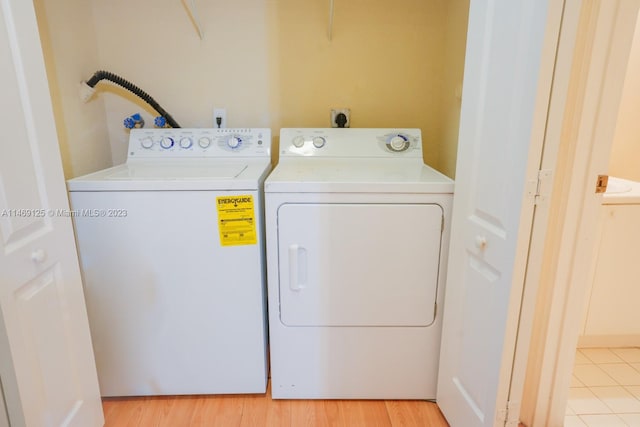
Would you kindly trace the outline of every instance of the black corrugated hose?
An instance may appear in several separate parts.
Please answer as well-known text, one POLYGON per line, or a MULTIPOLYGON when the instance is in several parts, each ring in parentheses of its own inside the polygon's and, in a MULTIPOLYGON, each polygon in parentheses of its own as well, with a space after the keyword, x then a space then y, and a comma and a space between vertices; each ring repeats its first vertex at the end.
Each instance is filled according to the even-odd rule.
POLYGON ((174 128, 180 128, 181 126, 172 118, 170 114, 163 109, 152 97, 140 88, 121 77, 108 71, 101 70, 94 73, 94 75, 86 82, 88 86, 94 88, 99 81, 106 79, 128 90, 142 99, 146 102, 163 117, 164 117, 169 125, 174 128))

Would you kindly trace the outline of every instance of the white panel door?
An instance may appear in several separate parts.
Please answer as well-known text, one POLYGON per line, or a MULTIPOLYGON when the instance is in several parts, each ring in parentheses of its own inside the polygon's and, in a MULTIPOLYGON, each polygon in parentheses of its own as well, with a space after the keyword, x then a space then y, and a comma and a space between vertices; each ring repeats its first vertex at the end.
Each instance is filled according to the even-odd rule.
POLYGON ((69 210, 40 43, 32 1, 2 0, 0 6, 0 79, 2 86, 0 101, 0 127, 3 133, 0 143, 0 291, 0 326, 4 325, 2 344, 9 347, 11 357, 0 360, 0 372, 3 378, 12 378, 12 386, 3 389, 7 399, 10 420, 23 418, 26 426, 67 426, 92 427, 103 425, 103 417, 71 221, 69 217, 52 215, 52 210, 69 210))
POLYGON ((434 321, 443 219, 443 209, 437 204, 337 204, 285 204, 278 209, 278 233, 280 284, 280 319, 286 326, 428 326, 434 321))
POLYGON ((526 172, 531 169, 530 162, 539 162, 541 142, 532 142, 533 123, 538 94, 538 85, 547 14, 547 2, 538 0, 479 0, 471 2, 461 117, 451 242, 446 289, 437 401, 446 418, 453 427, 467 427, 503 425, 513 357, 523 276, 523 268, 514 269, 514 265, 526 257, 533 212, 533 200, 525 197, 526 172), (540 144, 534 151, 530 144, 540 144))

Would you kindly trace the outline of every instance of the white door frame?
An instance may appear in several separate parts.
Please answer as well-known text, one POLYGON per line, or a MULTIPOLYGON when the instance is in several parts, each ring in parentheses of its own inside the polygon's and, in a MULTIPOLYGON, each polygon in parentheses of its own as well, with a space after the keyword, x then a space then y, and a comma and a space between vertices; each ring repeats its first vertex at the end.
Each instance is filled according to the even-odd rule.
POLYGON ((570 30, 561 35, 559 55, 564 43, 575 44, 569 61, 559 61, 550 111, 546 142, 552 149, 543 153, 543 164, 550 159, 557 164, 551 199, 551 210, 554 214, 545 227, 534 228, 532 240, 544 246, 535 280, 540 283, 538 295, 524 303, 530 309, 536 304, 534 326, 521 418, 528 427, 563 425, 573 363, 588 285, 589 269, 594 255, 596 230, 599 222, 601 196, 594 192, 597 174, 606 174, 630 49, 638 10, 639 0, 567 0, 564 18, 570 30))

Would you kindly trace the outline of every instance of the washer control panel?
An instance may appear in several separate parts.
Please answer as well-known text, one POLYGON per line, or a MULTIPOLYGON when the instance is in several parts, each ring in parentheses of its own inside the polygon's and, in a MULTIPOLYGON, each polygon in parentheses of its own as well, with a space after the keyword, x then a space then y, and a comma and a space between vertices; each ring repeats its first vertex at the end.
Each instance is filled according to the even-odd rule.
POLYGON ((174 128, 146 129, 142 128, 130 130, 128 158, 193 158, 222 157, 270 157, 271 131, 267 128, 240 128, 236 129, 200 128, 174 128))
POLYGON ((285 157, 292 156, 349 157, 422 157, 422 142, 420 129, 339 128, 285 128, 280 130, 280 155, 285 157))

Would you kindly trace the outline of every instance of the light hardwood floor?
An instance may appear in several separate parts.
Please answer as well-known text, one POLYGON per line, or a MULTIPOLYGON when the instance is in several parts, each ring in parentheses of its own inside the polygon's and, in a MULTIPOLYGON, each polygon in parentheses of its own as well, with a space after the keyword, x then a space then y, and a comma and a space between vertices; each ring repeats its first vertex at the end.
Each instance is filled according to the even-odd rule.
POLYGON ((271 400, 269 389, 265 395, 150 397, 128 398, 107 398, 102 401, 105 415, 105 427, 246 427, 313 427, 317 426, 372 427, 449 427, 435 403, 420 401, 356 401, 334 400, 271 400))

